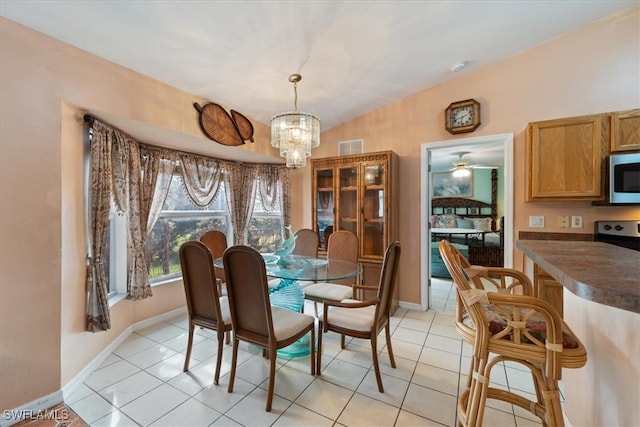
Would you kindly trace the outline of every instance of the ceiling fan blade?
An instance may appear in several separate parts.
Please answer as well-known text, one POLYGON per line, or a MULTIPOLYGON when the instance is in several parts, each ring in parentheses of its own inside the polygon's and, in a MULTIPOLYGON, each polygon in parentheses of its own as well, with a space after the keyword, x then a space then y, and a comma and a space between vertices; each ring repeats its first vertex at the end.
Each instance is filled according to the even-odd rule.
POLYGON ((481 165, 470 165, 469 167, 473 169, 497 169, 498 167, 499 166, 481 165))

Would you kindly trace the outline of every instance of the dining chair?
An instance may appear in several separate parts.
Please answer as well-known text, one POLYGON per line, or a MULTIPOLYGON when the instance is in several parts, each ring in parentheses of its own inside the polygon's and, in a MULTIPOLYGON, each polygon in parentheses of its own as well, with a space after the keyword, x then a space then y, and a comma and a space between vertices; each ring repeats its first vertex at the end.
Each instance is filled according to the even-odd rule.
MULTIPOLYGON (((227 248, 227 240, 226 236, 223 232, 215 230, 210 230, 202 234, 199 240, 210 250, 214 259, 222 258, 224 252, 227 248)), ((215 267, 216 278, 218 279, 218 285, 221 296, 222 295, 226 294, 225 286, 226 280, 224 269, 215 267)))
POLYGON ((310 229, 303 228, 299 229, 295 232, 296 240, 295 246, 291 254, 306 256, 311 257, 318 257, 319 238, 318 233, 310 229))
MULTIPOLYGON (((340 301, 350 298, 355 298, 355 294, 354 287, 357 283, 357 276, 352 278, 337 280, 330 282, 319 282, 308 284, 303 287, 305 298, 314 302, 314 309, 317 318, 318 314, 317 303, 327 301, 340 301)), ((346 230, 339 230, 334 232, 329 236, 327 252, 327 260, 342 260, 354 263, 358 263, 358 238, 353 232, 346 230)))
POLYGON ((389 245, 385 252, 378 286, 371 286, 355 285, 356 288, 378 291, 375 299, 362 301, 347 299, 339 302, 333 301, 325 301, 322 314, 319 319, 317 366, 316 370, 320 376, 321 370, 322 338, 323 334, 331 331, 341 334, 341 348, 345 348, 345 335, 357 338, 370 340, 374 368, 379 391, 384 392, 378 360, 378 334, 385 328, 386 344, 391 366, 396 367, 392 347, 390 329, 390 313, 397 276, 398 266, 401 249, 399 241, 395 241, 389 245))
POLYGON ((239 341, 244 341, 265 348, 269 359, 270 370, 266 411, 271 411, 274 389, 277 350, 290 345, 310 332, 311 336, 310 343, 311 374, 315 376, 315 340, 314 317, 279 307, 271 306, 264 260, 260 253, 251 247, 239 245, 230 247, 224 252, 223 261, 227 277, 227 286, 231 318, 234 332, 233 337, 233 352, 228 390, 229 394, 233 391, 239 341))
POLYGON ((587 358, 586 349, 553 307, 532 295, 533 286, 527 276, 518 270, 496 267, 473 266, 450 242, 444 240, 439 243, 439 251, 453 279, 456 289, 456 310, 455 323, 458 333, 473 346, 472 357, 466 387, 458 401, 458 417, 460 425, 469 427, 482 426, 487 399, 498 399, 518 406, 541 418, 544 426, 564 426, 558 387, 563 368, 579 368, 585 365, 587 358), (518 363, 526 368, 532 375, 536 396, 534 401, 524 396, 502 388, 491 387, 491 375, 493 367, 506 361, 518 363))
POLYGON ((212 254, 204 244, 198 241, 190 241, 181 245, 179 252, 180 262, 189 318, 189 331, 187 348, 183 370, 184 372, 188 371, 193 341, 194 330, 195 326, 217 331, 218 347, 214 383, 218 385, 223 349, 223 341, 225 333, 229 334, 232 328, 230 313, 227 297, 220 297, 217 286, 212 254))

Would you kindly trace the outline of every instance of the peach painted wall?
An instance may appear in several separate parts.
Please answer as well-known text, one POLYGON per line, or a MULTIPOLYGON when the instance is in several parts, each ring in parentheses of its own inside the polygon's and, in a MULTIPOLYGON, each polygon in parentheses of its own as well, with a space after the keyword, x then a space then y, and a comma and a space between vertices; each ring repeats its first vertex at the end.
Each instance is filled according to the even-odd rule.
MULTIPOLYGON (((514 235, 516 239, 519 231, 528 230, 528 215, 545 215, 547 227, 531 231, 592 233, 595 219, 640 219, 640 209, 636 207, 592 207, 589 202, 525 202, 524 161, 524 130, 529 122, 640 107, 640 7, 634 7, 612 17, 586 26, 574 32, 478 70, 471 69, 442 84, 364 115, 323 133, 321 145, 313 155, 319 157, 337 155, 337 142, 363 138, 366 152, 391 149, 400 156, 400 219, 399 238, 403 248, 399 275, 400 300, 418 304, 420 300, 420 234, 420 147, 422 143, 456 139, 444 130, 444 110, 452 101, 474 98, 481 103, 482 125, 472 134, 465 134, 460 137, 515 133, 515 177, 505 177, 514 180, 514 235), (584 229, 557 229, 557 215, 583 215, 584 229)), ((522 253, 514 253, 514 266, 522 267, 522 253)), ((310 190, 307 186, 304 198, 311 199, 310 190)))
MULTIPOLYGON (((93 334, 84 332, 85 279, 85 245, 83 204, 82 109, 90 109, 147 123, 203 139, 203 143, 210 144, 201 134, 192 102, 202 100, 8 21, 0 17, 0 151, 0 172, 2 196, 0 221, 0 376, 3 386, 0 390, 0 409, 11 409, 58 391, 125 330, 134 323, 185 305, 181 281, 153 288, 154 297, 138 302, 122 301, 112 308, 112 328, 109 332, 93 334)), ((249 150, 272 156, 277 154, 269 145, 270 132, 268 127, 254 121, 256 143, 244 147, 249 150)))
MULTIPOLYGON (((139 302, 122 301, 112 309, 113 329, 107 333, 91 334, 83 332, 84 292, 84 239, 82 219, 80 124, 73 114, 87 107, 201 138, 193 112, 194 97, 0 18, 0 183, 3 196, 0 211, 0 376, 4 385, 0 391, 0 409, 10 409, 59 390, 131 324, 181 306, 181 283, 154 288, 154 298, 139 302)), ((367 152, 391 149, 400 155, 400 239, 403 246, 400 282, 400 300, 412 303, 419 303, 419 234, 420 144, 453 138, 443 130, 443 110, 451 101, 473 97, 482 102, 483 124, 473 135, 515 132, 515 231, 527 230, 527 215, 583 214, 585 227, 581 232, 590 232, 594 220, 639 217, 637 208, 595 208, 586 203, 524 203, 523 129, 531 121, 640 107, 640 36, 638 27, 640 7, 635 8, 485 68, 464 73, 443 84, 358 118, 322 134, 322 145, 312 153, 316 157, 336 155, 337 141, 364 138, 367 152)), ((293 227, 310 226, 310 170, 292 170, 294 203, 292 215, 293 227)), ((268 127, 255 122, 257 142, 247 148, 270 154, 268 127)), ((556 231, 551 220, 545 231, 556 231)))

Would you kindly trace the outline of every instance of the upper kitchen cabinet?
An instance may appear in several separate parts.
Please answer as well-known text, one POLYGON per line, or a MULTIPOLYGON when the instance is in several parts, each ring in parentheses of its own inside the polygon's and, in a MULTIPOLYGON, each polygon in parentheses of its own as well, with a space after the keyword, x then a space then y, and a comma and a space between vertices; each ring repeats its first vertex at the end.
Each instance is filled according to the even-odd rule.
POLYGON ((611 114, 611 152, 630 151, 640 150, 640 109, 616 112, 611 114))
POLYGON ((608 116, 604 114, 592 115, 530 123, 527 129, 527 201, 556 201, 579 200, 596 201, 604 199, 604 173, 605 159, 609 150, 609 123, 608 116))

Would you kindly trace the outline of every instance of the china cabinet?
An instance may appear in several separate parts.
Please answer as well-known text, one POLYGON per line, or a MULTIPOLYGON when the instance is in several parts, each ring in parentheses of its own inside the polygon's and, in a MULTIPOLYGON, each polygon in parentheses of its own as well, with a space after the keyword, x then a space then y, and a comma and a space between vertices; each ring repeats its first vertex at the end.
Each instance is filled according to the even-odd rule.
POLYGON ((362 283, 366 285, 377 285, 384 252, 387 246, 397 238, 397 155, 391 151, 380 152, 324 158, 312 159, 312 198, 313 226, 320 236, 320 254, 326 250, 326 243, 331 232, 339 230, 350 230, 359 237, 359 259, 363 270, 362 283))

